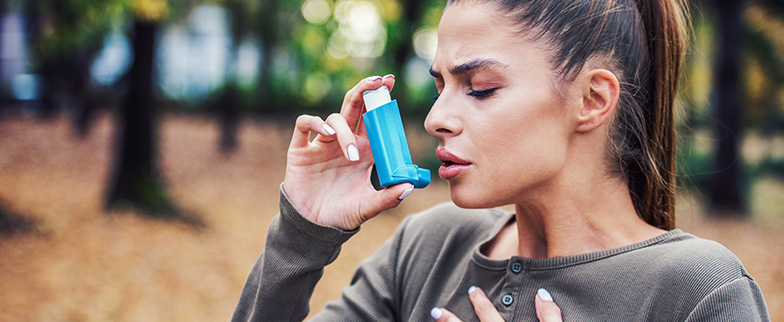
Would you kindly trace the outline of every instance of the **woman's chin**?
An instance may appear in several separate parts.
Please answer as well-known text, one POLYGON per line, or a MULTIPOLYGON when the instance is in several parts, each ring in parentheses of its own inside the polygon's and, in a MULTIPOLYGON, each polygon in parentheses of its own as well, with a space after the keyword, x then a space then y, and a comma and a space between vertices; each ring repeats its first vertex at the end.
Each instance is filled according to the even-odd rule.
POLYGON ((463 189, 463 187, 450 183, 450 195, 452 200, 454 204, 461 208, 473 209, 482 208, 489 208, 494 207, 491 201, 479 194, 478 195, 476 190, 468 189, 463 189))

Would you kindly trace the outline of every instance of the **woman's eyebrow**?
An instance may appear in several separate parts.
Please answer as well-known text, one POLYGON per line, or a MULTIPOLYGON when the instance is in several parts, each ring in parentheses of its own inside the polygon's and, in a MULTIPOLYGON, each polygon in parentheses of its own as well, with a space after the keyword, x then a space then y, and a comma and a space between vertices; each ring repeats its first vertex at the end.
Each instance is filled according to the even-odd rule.
MULTIPOLYGON (((461 74, 465 74, 477 69, 494 68, 502 68, 508 66, 494 59, 486 59, 478 58, 466 63, 450 67, 449 70, 450 74, 456 75, 461 74)), ((434 70, 431 65, 429 72, 433 77, 442 77, 441 73, 434 70)))

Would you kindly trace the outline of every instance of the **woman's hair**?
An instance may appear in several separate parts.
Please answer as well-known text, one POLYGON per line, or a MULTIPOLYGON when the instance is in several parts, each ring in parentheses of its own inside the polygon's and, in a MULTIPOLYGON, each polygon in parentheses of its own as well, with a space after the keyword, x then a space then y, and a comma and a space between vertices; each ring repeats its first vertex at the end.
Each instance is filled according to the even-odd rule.
MULTIPOLYGON (((472 0, 493 4, 520 24, 521 31, 543 41, 553 54, 551 63, 562 78, 567 81, 573 80, 589 59, 599 58, 610 64, 620 81, 620 94, 618 107, 610 126, 608 155, 614 170, 627 182, 637 214, 649 224, 667 230, 673 229, 675 222, 675 147, 676 143, 674 117, 678 82, 687 40, 688 10, 684 0, 472 0)), ((449 0, 450 4, 469 0, 449 0)))

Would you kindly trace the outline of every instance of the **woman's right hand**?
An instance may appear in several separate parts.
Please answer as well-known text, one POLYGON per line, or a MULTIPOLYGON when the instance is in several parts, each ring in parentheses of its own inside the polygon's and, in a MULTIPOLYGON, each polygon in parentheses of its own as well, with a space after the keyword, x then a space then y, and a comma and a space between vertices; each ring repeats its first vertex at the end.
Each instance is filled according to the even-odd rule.
POLYGON ((325 121, 316 116, 302 115, 298 117, 295 129, 287 155, 287 162, 283 188, 290 202, 299 213, 312 222, 345 230, 353 230, 369 219, 374 217, 384 210, 397 206, 413 189, 413 185, 406 183, 393 186, 380 191, 375 190, 370 181, 373 159, 364 125, 360 120, 364 105, 362 92, 386 86, 391 90, 395 82, 393 74, 382 77, 375 76, 364 79, 346 93, 340 113, 330 115, 325 121), (312 131, 317 133, 313 141, 308 140, 312 131))
MULTIPOLYGON (((483 291, 477 287, 472 286, 468 291, 469 295, 469 299, 473 306, 477 317, 482 322, 504 322, 504 320, 494 305, 483 291)), ((563 322, 560 308, 555 304, 551 295, 547 290, 540 288, 537 292, 535 299, 535 306, 536 314, 540 322, 563 322)), ((444 308, 434 307, 430 312, 432 318, 437 322, 461 322, 463 321, 451 312, 444 308)))

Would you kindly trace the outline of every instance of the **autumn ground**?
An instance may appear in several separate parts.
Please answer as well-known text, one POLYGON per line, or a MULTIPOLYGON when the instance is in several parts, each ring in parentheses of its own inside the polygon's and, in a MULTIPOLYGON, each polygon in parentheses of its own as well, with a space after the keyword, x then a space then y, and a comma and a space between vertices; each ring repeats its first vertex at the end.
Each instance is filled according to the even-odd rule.
MULTIPOLYGON (((244 122, 239 132, 240 148, 228 157, 218 153, 218 124, 207 118, 175 116, 166 117, 161 124, 160 164, 174 200, 180 206, 201 215, 209 228, 197 230, 183 224, 150 220, 130 213, 103 213, 102 199, 110 168, 114 130, 111 117, 102 116, 88 137, 78 139, 66 117, 45 122, 22 117, 0 119, 0 201, 5 209, 36 221, 37 231, 0 237, 0 321, 225 321, 229 319, 248 271, 263 247, 266 228, 277 211, 278 187, 282 177, 290 125, 253 121, 244 122)), ((782 183, 772 180, 761 180, 752 187, 752 195, 765 206, 755 208, 755 219, 747 221, 720 221, 705 218, 696 198, 682 199, 679 204, 679 227, 703 237, 717 240, 737 254, 761 286, 774 321, 784 320, 784 219, 782 183)), ((360 233, 345 246, 338 261, 329 266, 312 299, 313 310, 319 310, 327 300, 337 297, 342 286, 347 284, 356 265, 387 238, 404 215, 448 199, 447 187, 440 179, 424 190, 418 190, 399 207, 366 224, 360 233)), ((432 140, 422 133, 410 133, 410 142, 425 142, 413 149, 417 153, 430 153, 432 140)))

